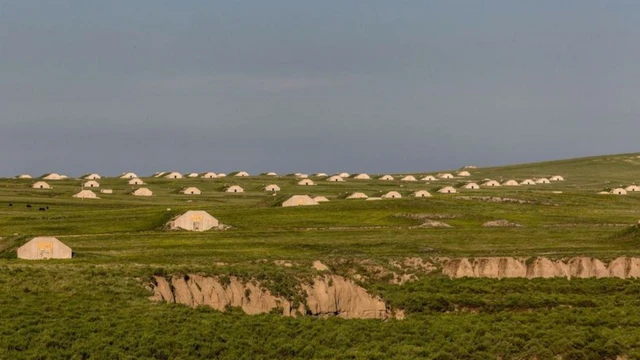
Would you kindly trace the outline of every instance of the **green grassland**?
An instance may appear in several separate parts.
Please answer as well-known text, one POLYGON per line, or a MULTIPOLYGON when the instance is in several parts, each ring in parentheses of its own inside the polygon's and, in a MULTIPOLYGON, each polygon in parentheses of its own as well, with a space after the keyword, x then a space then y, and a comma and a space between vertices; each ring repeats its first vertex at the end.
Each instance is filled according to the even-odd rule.
MULTIPOLYGON (((630 229, 640 218, 640 192, 622 196, 597 194, 606 189, 640 182, 640 154, 625 154, 471 170, 472 177, 424 182, 357 180, 335 183, 312 177, 317 186, 300 186, 294 177, 253 176, 248 178, 186 179, 143 178, 154 197, 133 197, 126 179, 100 178, 101 188, 113 189, 115 194, 98 194, 102 199, 77 199, 70 197, 81 189, 82 180, 48 181, 53 190, 31 189, 32 180, 0 179, 0 322, 0 359, 67 359, 313 358, 374 359, 399 358, 432 358, 443 359, 526 358, 603 359, 623 355, 640 359, 640 281, 615 279, 502 279, 449 279, 437 274, 422 275, 416 282, 396 286, 373 278, 360 284, 406 314, 406 319, 385 321, 302 318, 293 319, 273 315, 247 316, 237 310, 223 313, 213 310, 150 302, 144 284, 154 274, 202 273, 231 275, 260 279, 276 293, 287 295, 298 280, 316 274, 310 265, 315 259, 331 264, 367 261, 387 266, 391 260, 414 257, 544 256, 557 259, 589 255, 606 261, 619 256, 640 256, 640 234, 630 229), (15 249, 33 236, 55 236, 71 247, 76 255, 72 260, 29 261, 16 259, 15 249), (173 216, 190 209, 207 211, 232 229, 199 233, 164 230, 163 225, 173 216), (437 194, 441 186, 458 186, 463 182, 548 177, 561 174, 566 181, 540 185, 462 190, 457 194, 437 194), (332 201, 318 206, 283 208, 277 204, 293 194, 324 195, 332 201), (404 198, 378 201, 347 200, 343 197, 356 190, 375 197, 392 190, 399 191, 404 198), (422 222, 405 214, 440 215, 451 228, 418 228, 422 222), (515 228, 485 228, 483 222, 502 218, 524 226, 515 228), (525 203, 492 202, 477 198, 489 196, 521 200, 525 203), (178 192, 186 186, 198 186, 203 195, 190 196, 178 192), (227 185, 241 185, 246 193, 230 194, 222 191, 227 185), (423 189, 432 193, 432 198, 410 198, 411 192, 423 189), (272 182, 283 189, 276 196, 261 189, 272 182), (275 260, 292 261, 293 267, 276 266, 275 260)), ((334 265, 333 271, 343 275, 346 270, 334 265)))

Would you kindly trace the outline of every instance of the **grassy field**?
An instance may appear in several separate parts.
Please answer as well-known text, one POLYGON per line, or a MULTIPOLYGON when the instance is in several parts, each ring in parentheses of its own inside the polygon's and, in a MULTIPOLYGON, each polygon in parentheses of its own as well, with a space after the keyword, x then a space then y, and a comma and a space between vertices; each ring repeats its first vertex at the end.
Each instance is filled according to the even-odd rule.
POLYGON ((605 261, 620 256, 640 256, 640 235, 627 230, 640 219, 640 192, 625 196, 601 195, 599 191, 640 182, 640 154, 625 154, 491 168, 470 169, 472 177, 413 183, 397 181, 360 180, 332 183, 312 177, 317 186, 300 186, 294 177, 255 176, 246 178, 176 179, 143 178, 155 196, 147 198, 130 196, 126 179, 108 178, 98 180, 102 188, 114 189, 114 194, 98 194, 102 199, 75 199, 70 196, 81 189, 82 180, 48 181, 55 188, 42 191, 29 187, 35 180, 0 179, 0 359, 61 359, 320 358, 363 359, 412 358, 456 359, 515 358, 612 359, 619 355, 640 359, 640 283, 636 280, 606 279, 449 279, 437 273, 419 275, 415 282, 397 286, 371 276, 360 284, 395 308, 405 309, 406 319, 385 321, 306 318, 284 318, 277 315, 246 316, 239 309, 223 313, 211 309, 152 303, 145 285, 153 274, 206 273, 265 279, 276 292, 286 293, 293 282, 317 273, 310 266, 315 259, 332 265, 333 272, 348 275, 346 264, 374 263, 387 268, 390 262, 408 257, 420 258, 502 256, 565 258, 588 255, 605 261), (25 261, 17 259, 15 249, 33 236, 55 236, 71 247, 76 255, 72 260, 25 261), (167 231, 162 227, 173 216, 189 209, 206 210, 232 229, 199 233, 167 231), (457 194, 437 194, 438 188, 472 181, 538 178, 561 174, 566 181, 540 185, 462 190, 457 194), (324 195, 332 201, 311 207, 281 208, 276 204, 293 194, 324 195), (399 191, 404 198, 378 201, 347 200, 343 197, 356 190, 375 197, 392 190, 399 191), (421 228, 417 215, 440 218, 451 228, 421 228), (523 225, 515 228, 486 228, 481 224, 500 218, 523 225), (204 192, 199 196, 182 195, 179 189, 194 185, 204 192), (246 193, 228 194, 221 190, 233 183, 242 186, 246 193), (276 197, 261 188, 271 182, 283 189, 276 197), (434 197, 419 199, 409 197, 414 190, 428 190, 434 197), (520 203, 487 201, 486 197, 517 199, 520 203), (277 266, 276 260, 290 261, 293 267, 277 266))

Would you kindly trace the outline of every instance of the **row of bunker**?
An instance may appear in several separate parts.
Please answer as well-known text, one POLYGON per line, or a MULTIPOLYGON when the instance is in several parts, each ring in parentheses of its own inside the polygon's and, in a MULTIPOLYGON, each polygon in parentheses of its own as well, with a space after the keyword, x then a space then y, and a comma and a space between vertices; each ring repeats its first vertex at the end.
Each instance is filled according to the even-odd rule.
MULTIPOLYGON (((563 176, 557 175, 549 179, 543 178, 534 180, 528 179, 518 182, 514 180, 508 180, 502 183, 487 178, 481 186, 486 187, 513 186, 543 184, 547 184, 553 181, 564 181, 563 176)), ((90 190, 85 190, 84 188, 100 188, 100 183, 95 180, 101 177, 97 174, 90 174, 85 178, 90 179, 83 184, 83 190, 72 196, 78 198, 98 198, 96 194, 90 190)), ((146 184, 133 173, 127 173, 120 178, 129 178, 128 185, 144 185, 146 184)), ((153 192, 146 188, 139 188, 129 192, 135 196, 152 196, 153 192)), ((203 192, 196 187, 188 187, 180 190, 180 193, 188 195, 199 195, 203 192)), ((52 189, 51 185, 44 181, 39 181, 31 185, 33 189, 52 189)), ((244 189, 238 185, 233 185, 225 188, 223 192, 232 193, 243 193, 244 189)), ((471 190, 480 189, 480 185, 474 182, 469 182, 460 186, 458 188, 471 190)), ((317 184, 312 179, 304 178, 296 183, 302 186, 313 186, 317 184)), ((264 191, 273 192, 277 192, 281 190, 277 184, 269 184, 263 188, 264 191)), ((456 193, 455 187, 450 186, 446 186, 438 190, 439 193, 456 193)), ((413 194, 413 196, 420 197, 427 197, 431 195, 425 190, 420 190, 413 194)), ((344 181, 343 177, 336 175, 327 179, 329 181, 344 181)), ((382 196, 382 198, 395 198, 401 196, 394 196, 394 191, 382 196)), ((418 181, 412 175, 401 179, 405 181, 418 181)), ((110 189, 101 189, 100 192, 108 195, 114 192, 110 189)), ((635 191, 639 188, 634 185, 628 188, 627 191, 635 191)), ((436 178, 431 176, 420 179, 429 181, 436 178)), ((450 178, 448 174, 443 174, 440 178, 450 178)), ((358 198, 358 192, 352 197, 347 198, 358 198)), ((468 172, 464 171, 465 175, 470 175, 468 172)), ((381 179, 385 177, 390 175, 385 175, 381 179)))
MULTIPOLYGON (((157 172, 151 177, 160 178, 172 179, 193 178, 218 178, 230 176, 241 177, 247 177, 252 176, 244 170, 228 174, 211 172, 199 173, 190 173, 184 174, 177 172, 157 172)), ((317 173, 310 175, 316 177, 325 177, 334 179, 338 177, 344 180, 348 178, 363 180, 368 180, 374 178, 366 173, 352 174, 343 172, 330 176, 325 173, 317 173)), ((439 179, 453 179, 455 176, 450 173, 440 173, 435 176, 428 175, 421 179, 427 181, 431 181, 439 179)), ((64 180, 70 177, 56 173, 48 173, 41 176, 40 179, 45 180, 64 180)), ((88 173, 79 178, 86 180, 97 180, 103 177, 96 173, 88 173)), ((118 178, 125 179, 131 179, 138 178, 138 174, 131 172, 125 172, 118 176, 118 178)), ((310 174, 298 173, 284 175, 287 176, 294 176, 300 178, 309 178, 310 174)), ((387 174, 377 177, 381 180, 396 180, 392 175, 387 174)), ((456 176, 463 177, 472 176, 468 171, 459 171, 456 176)), ((418 180, 412 175, 407 175, 399 180, 412 181, 418 180)), ((15 177, 21 179, 32 179, 33 177, 28 174, 21 174, 15 177)), ((259 174, 262 176, 271 176, 276 177, 281 176, 274 172, 259 174)))
MULTIPOLYGON (((244 171, 239 171, 228 175, 224 173, 207 172, 203 173, 194 173, 182 174, 178 172, 159 172, 151 176, 157 178, 175 179, 190 178, 205 178, 209 179, 218 178, 229 176, 240 177, 248 177, 252 175, 244 171)), ((352 175, 348 173, 344 172, 330 176, 325 173, 316 173, 310 176, 320 178, 324 178, 328 181, 340 182, 348 179, 365 180, 376 179, 386 181, 397 180, 394 176, 387 174, 376 177, 371 176, 365 173, 361 173, 352 175)), ((455 175, 451 173, 440 173, 433 175, 428 175, 421 177, 417 177, 413 175, 398 176, 400 181, 436 181, 439 179, 453 179, 459 177, 468 177, 472 175, 469 171, 461 170, 455 175)), ((40 177, 41 180, 63 180, 70 178, 65 175, 61 175, 57 173, 49 173, 40 177)), ((549 178, 535 179, 535 183, 544 183, 544 181, 560 181, 564 180, 562 176, 558 175, 554 175, 549 178)), ((140 178, 137 174, 132 172, 125 172, 117 178, 131 180, 140 178)), ((96 173, 91 173, 80 176, 80 179, 87 180, 97 180, 103 177, 96 173)), ((310 175, 301 173, 286 174, 285 176, 292 176, 303 179, 308 179, 310 175)), ((15 177, 19 179, 32 179, 32 175, 22 174, 15 177)), ((274 172, 260 174, 263 176, 271 176, 276 177, 281 176, 274 172)))

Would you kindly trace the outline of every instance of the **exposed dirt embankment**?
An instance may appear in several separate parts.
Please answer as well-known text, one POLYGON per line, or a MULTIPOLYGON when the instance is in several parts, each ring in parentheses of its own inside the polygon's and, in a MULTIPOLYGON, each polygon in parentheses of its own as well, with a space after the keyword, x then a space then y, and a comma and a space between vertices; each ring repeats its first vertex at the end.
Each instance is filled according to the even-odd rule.
POLYGON ((444 274, 453 278, 471 277, 482 278, 552 278, 556 277, 573 278, 606 278, 610 277, 621 278, 640 278, 640 258, 619 257, 607 264, 595 258, 583 257, 576 257, 565 260, 552 260, 542 257, 530 259, 520 259, 508 257, 471 258, 443 259, 440 262, 444 274))
POLYGON ((384 319, 390 316, 386 305, 380 298, 368 294, 366 290, 351 281, 340 276, 328 275, 327 276, 316 278, 312 285, 303 284, 302 289, 307 294, 306 301, 310 314, 316 316, 336 316, 344 318, 379 319, 384 319))
POLYGON ((393 316, 384 302, 378 297, 368 294, 366 290, 353 282, 340 276, 330 275, 316 277, 312 284, 301 284, 301 290, 304 295, 305 303, 295 307, 290 301, 274 295, 254 282, 243 282, 234 276, 223 281, 219 278, 196 275, 174 276, 170 280, 157 276, 154 279, 152 300, 183 304, 192 307, 204 305, 223 311, 230 307, 238 307, 248 314, 257 314, 273 312, 278 312, 285 316, 309 315, 322 317, 333 316, 350 319, 354 318, 365 319, 385 319, 393 316))

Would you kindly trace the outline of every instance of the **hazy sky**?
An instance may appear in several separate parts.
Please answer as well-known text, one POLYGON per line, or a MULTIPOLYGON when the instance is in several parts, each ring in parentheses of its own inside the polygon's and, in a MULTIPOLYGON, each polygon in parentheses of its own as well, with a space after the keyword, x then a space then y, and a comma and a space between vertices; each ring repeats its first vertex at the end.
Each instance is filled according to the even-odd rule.
POLYGON ((640 1, 526 1, 326 0, 212 1, 138 0, 108 1, 0 0, 0 177, 25 172, 37 175, 52 171, 76 175, 93 170, 108 175, 130 170, 145 174, 163 170, 194 171, 362 172, 432 171, 472 164, 483 166, 587 155, 638 151, 640 124, 640 1))

